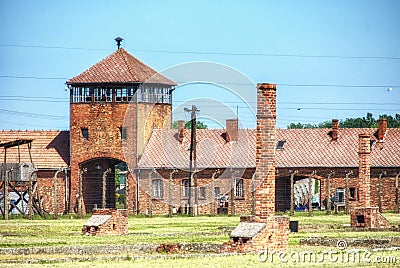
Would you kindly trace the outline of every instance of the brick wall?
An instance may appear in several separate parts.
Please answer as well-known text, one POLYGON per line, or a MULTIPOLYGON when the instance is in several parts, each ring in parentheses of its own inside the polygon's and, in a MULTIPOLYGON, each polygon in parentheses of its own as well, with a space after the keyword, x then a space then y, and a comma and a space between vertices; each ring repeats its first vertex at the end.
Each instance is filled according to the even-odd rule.
MULTIPOLYGON (((38 184, 38 188, 39 194, 43 201, 43 209, 51 213, 54 213, 54 176, 56 171, 37 171, 38 184)), ((57 177, 58 213, 62 213, 66 210, 65 203, 65 175, 62 171, 57 177)))
MULTIPOLYGON (((127 162, 132 171, 135 166, 136 160, 136 141, 138 141, 139 153, 143 150, 143 146, 148 140, 154 128, 170 127, 170 121, 171 105, 167 104, 158 104, 152 105, 139 103, 137 107, 126 103, 71 103, 70 122, 71 164, 71 192, 70 194, 71 202, 75 202, 75 198, 79 189, 79 169, 83 167, 81 164, 93 159, 110 159, 109 163, 103 163, 102 171, 114 165, 118 162, 127 162), (82 135, 82 128, 88 128, 89 138, 85 139, 82 135), (126 127, 126 132, 127 136, 124 141, 122 137, 122 127, 126 127), (136 114, 139 114, 138 125, 139 132, 136 133, 136 114), (130 115, 125 119, 126 112, 130 115)), ((135 181, 135 174, 130 174, 128 186, 132 188, 129 192, 128 203, 128 211, 134 212, 134 201, 136 200, 135 181)), ((83 185, 85 185, 85 178, 83 178, 83 185)), ((100 191, 97 184, 96 189, 100 191)), ((86 174, 82 177, 90 176, 86 174)))

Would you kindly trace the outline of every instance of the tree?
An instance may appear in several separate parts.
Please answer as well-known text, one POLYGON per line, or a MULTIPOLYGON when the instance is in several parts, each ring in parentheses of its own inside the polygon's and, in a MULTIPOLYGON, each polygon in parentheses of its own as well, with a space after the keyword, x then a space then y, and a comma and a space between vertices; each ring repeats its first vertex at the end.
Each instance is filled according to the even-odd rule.
MULTIPOLYGON (((208 128, 207 125, 200 121, 196 121, 196 128, 199 129, 206 129, 208 128)), ((190 120, 185 122, 185 129, 191 129, 191 122, 190 120)), ((172 125, 173 130, 178 128, 178 121, 174 121, 172 125)))
MULTIPOLYGON (((351 118, 347 118, 344 120, 339 122, 339 128, 378 128, 378 123, 380 118, 383 118, 387 120, 387 124, 389 128, 400 128, 400 114, 396 114, 395 117, 386 114, 380 115, 378 119, 373 118, 373 113, 367 113, 366 117, 351 118)), ((310 124, 292 123, 286 127, 289 129, 294 129, 317 128, 332 128, 332 121, 325 121, 314 125, 310 124)))

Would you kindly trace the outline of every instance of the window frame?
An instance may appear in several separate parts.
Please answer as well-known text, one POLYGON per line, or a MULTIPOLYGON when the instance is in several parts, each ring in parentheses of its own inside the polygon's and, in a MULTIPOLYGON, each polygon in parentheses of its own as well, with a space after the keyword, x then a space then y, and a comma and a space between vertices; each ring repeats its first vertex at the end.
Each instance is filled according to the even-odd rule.
POLYGON ((189 179, 183 179, 182 182, 182 197, 184 198, 188 198, 189 196, 189 191, 190 187, 189 183, 189 179))
POLYGON ((161 179, 153 179, 152 182, 152 198, 155 199, 162 199, 163 197, 163 180, 161 179))
POLYGON ((244 182, 243 178, 235 178, 234 181, 235 179, 234 192, 234 197, 237 198, 244 198, 244 182))

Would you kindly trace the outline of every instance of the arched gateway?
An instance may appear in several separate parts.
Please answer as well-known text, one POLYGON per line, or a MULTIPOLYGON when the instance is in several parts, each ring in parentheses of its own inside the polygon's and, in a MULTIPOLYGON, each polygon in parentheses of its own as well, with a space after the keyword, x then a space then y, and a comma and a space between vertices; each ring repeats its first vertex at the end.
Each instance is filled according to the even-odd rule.
POLYGON ((82 178, 82 198, 86 212, 90 212, 94 205, 101 207, 102 203, 102 178, 105 171, 110 167, 111 171, 107 174, 106 207, 115 207, 115 175, 116 165, 122 162, 128 162, 130 170, 127 180, 131 186, 128 192, 128 202, 127 207, 129 211, 133 211, 135 204, 134 170, 136 165, 136 159, 141 153, 154 128, 170 127, 172 99, 172 92, 176 83, 160 75, 154 70, 134 57, 125 50, 118 47, 118 50, 77 76, 68 80, 66 84, 70 91, 70 135, 71 197, 71 210, 75 207, 79 194, 80 178, 82 178), (124 119, 128 108, 134 111, 129 118, 131 129, 127 130, 124 124, 124 119), (125 159, 123 145, 128 146, 130 159, 125 159), (148 82, 157 74, 156 82, 148 82), (130 144, 124 144, 128 139, 130 144), (133 138, 126 137, 133 134, 133 138))

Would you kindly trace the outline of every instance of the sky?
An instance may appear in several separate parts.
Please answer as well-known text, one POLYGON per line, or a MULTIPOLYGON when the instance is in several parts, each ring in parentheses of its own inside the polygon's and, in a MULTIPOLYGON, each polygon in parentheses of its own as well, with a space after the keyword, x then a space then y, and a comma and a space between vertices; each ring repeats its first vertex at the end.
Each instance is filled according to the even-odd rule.
POLYGON ((0 129, 69 129, 69 94, 65 89, 65 81, 79 74, 116 50, 114 38, 118 36, 124 38, 122 45, 126 50, 156 70, 165 73, 194 62, 196 66, 213 66, 201 69, 206 75, 181 84, 175 89, 173 98, 174 120, 191 118, 182 108, 196 105, 200 111, 198 117, 211 127, 224 127, 224 119, 239 116, 243 128, 255 128, 256 83, 266 82, 277 84, 277 127, 284 128, 292 122, 315 124, 335 118, 342 120, 353 117, 363 117, 370 111, 376 119, 380 114, 400 114, 400 1, 392 0, 316 1, 133 1, 0 1, 0 129), (237 95, 231 88, 240 85, 243 80, 245 85, 237 95), (225 67, 221 74, 219 66, 225 67))

